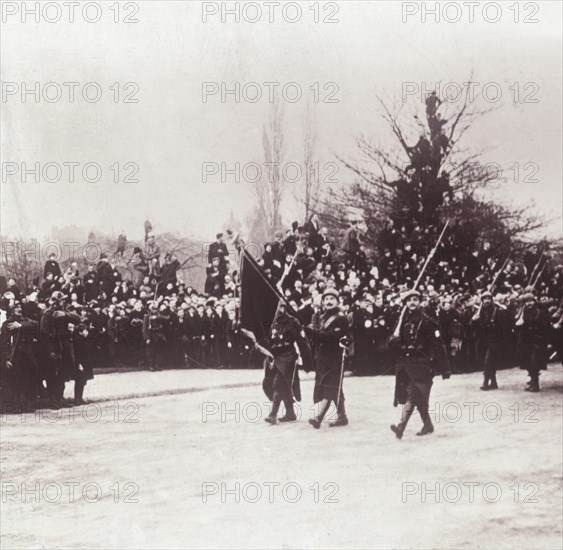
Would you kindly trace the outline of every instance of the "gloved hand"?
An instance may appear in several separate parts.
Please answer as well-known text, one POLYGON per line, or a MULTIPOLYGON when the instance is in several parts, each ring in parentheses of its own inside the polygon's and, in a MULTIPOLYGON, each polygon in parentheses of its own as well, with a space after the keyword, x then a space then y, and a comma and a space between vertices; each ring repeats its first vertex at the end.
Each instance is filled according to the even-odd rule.
POLYGON ((350 346, 351 344, 351 340, 349 337, 345 336, 341 338, 340 337, 339 343, 341 347, 346 348, 350 346))

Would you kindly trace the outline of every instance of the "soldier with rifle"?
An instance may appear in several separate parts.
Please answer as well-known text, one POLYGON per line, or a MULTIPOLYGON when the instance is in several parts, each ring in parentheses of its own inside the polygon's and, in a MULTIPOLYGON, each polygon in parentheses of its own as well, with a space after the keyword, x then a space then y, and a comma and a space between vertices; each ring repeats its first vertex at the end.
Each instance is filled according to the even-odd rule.
POLYGON ((396 353, 396 362, 395 366, 396 380, 394 406, 402 403, 403 409, 401 419, 398 425, 391 425, 391 429, 398 439, 402 438, 408 422, 416 407, 423 422, 423 428, 416 434, 420 436, 431 434, 434 430, 429 413, 429 399, 434 375, 440 373, 444 379, 450 378, 450 373, 447 352, 437 323, 421 310, 421 294, 414 289, 404 293, 402 297, 405 306, 393 335, 388 338, 388 346, 390 351, 396 353))
POLYGON ((404 305, 394 331, 387 341, 388 349, 396 355, 395 368, 396 380, 394 405, 403 404, 402 418, 398 425, 390 425, 398 440, 402 438, 408 422, 416 407, 419 411, 424 425, 417 435, 422 436, 432 433, 434 428, 429 415, 429 399, 434 375, 440 372, 445 380, 450 377, 449 361, 445 345, 440 332, 438 323, 424 312, 421 307, 421 294, 416 290, 430 261, 435 254, 449 224, 447 220, 434 248, 430 251, 412 289, 403 293, 401 297, 404 305))
POLYGON ((536 392, 540 392, 539 381, 540 370, 547 370, 547 344, 551 326, 547 314, 538 308, 537 301, 535 295, 531 293, 526 293, 523 297, 523 307, 515 323, 518 333, 518 354, 520 362, 520 368, 527 370, 530 378, 525 391, 536 392))
POLYGON ((475 336, 475 355, 479 367, 483 369, 484 377, 483 385, 479 388, 484 391, 498 389, 496 371, 508 362, 510 337, 512 333, 510 319, 505 308, 495 303, 491 292, 486 291, 481 294, 481 304, 471 321, 475 336))

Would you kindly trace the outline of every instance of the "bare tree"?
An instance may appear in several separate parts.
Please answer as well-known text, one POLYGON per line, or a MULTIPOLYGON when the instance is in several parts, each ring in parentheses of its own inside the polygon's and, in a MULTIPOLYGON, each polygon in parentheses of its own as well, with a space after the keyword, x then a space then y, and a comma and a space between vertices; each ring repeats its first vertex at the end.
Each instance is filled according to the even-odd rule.
POLYGON ((7 279, 13 278, 23 291, 32 287, 34 281, 39 279, 41 275, 41 267, 31 251, 37 250, 36 241, 29 242, 19 238, 14 240, 8 241, 2 238, 2 269, 7 279))
POLYGON ((307 107, 303 121, 303 180, 304 186, 302 199, 305 207, 305 219, 308 219, 316 209, 316 205, 320 194, 320 182, 318 176, 318 172, 315 168, 315 163, 317 160, 317 148, 318 132, 315 114, 310 102, 307 107))
POLYGON ((255 191, 257 196, 259 212, 263 219, 266 228, 270 237, 281 225, 281 218, 280 209, 287 183, 283 177, 284 159, 284 115, 282 105, 277 100, 273 102, 267 125, 264 125, 262 139, 264 154, 264 164, 266 168, 262 173, 262 178, 255 184, 255 191))
POLYGON ((495 227, 497 237, 501 232, 512 238, 542 226, 543 220, 533 216, 525 216, 525 211, 492 204, 482 192, 500 182, 497 171, 489 169, 480 162, 482 150, 470 152, 459 145, 467 131, 491 109, 482 107, 477 97, 470 96, 468 87, 462 101, 457 104, 442 102, 440 113, 428 111, 421 117, 418 104, 410 105, 377 97, 380 113, 393 138, 389 145, 381 145, 363 134, 355 138, 359 154, 356 158, 336 157, 355 175, 355 181, 338 192, 341 215, 354 208, 362 210, 372 244, 377 244, 379 234, 389 219, 400 222, 410 220, 423 228, 432 225, 442 225, 444 218, 472 221, 483 237, 489 227, 495 227))

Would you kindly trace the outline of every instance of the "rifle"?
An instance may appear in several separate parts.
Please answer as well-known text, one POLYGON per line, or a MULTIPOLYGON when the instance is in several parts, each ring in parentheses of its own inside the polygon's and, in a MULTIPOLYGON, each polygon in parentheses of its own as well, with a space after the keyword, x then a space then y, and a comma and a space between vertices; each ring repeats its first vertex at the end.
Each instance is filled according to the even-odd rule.
POLYGON ((532 285, 531 284, 532 288, 536 288, 535 287, 538 282, 544 271, 547 266, 547 259, 542 268, 538 273, 537 277, 532 285))
MULTIPOLYGON (((497 280, 500 275, 506 266, 510 258, 511 254, 510 252, 507 258, 501 267, 497 272, 487 290, 487 292, 492 293, 497 280)), ((477 320, 479 318, 482 307, 482 302, 481 302, 477 311, 473 317, 474 320, 477 320)), ((504 309, 507 309, 503 306, 496 304, 504 309)))
MULTIPOLYGON (((433 258, 449 224, 449 218, 445 224, 443 228, 435 245, 428 255, 424 264, 413 286, 413 290, 417 290, 416 289, 429 263, 429 261, 433 258)), ((400 337, 400 329, 406 309, 406 304, 402 309, 398 322, 394 331, 393 336, 400 337)))
POLYGON ((543 246, 538 260, 538 261, 535 266, 530 278, 528 282, 528 286, 530 285, 532 280, 533 280, 535 273, 541 262, 543 258, 544 247, 543 246))

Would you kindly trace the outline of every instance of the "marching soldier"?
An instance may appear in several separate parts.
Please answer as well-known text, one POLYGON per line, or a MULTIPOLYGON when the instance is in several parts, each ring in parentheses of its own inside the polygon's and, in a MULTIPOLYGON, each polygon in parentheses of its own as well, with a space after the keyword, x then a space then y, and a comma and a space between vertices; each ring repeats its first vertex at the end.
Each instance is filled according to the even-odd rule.
POLYGON ((403 405, 401 420, 398 425, 391 425, 391 429, 400 440, 412 414, 417 407, 423 422, 423 428, 416 434, 420 436, 432 433, 434 429, 429 413, 429 400, 434 374, 439 372, 445 380, 450 377, 448 359, 444 343, 441 337, 438 324, 424 313, 420 307, 421 299, 420 293, 414 289, 406 292, 403 296, 404 308, 394 333, 388 340, 388 346, 390 350, 397 353, 396 369, 396 380, 394 406, 403 405))
POLYGON ((493 302, 493 295, 487 291, 481 294, 481 305, 471 320, 475 333, 475 353, 477 363, 484 373, 484 382, 480 389, 484 391, 498 389, 496 377, 496 370, 506 363, 509 350, 507 344, 511 334, 510 321, 506 311, 493 302))
POLYGON ((285 407, 285 415, 279 418, 279 422, 289 422, 296 421, 297 417, 294 408, 294 401, 301 401, 300 383, 298 373, 298 359, 300 355, 306 370, 312 362, 312 356, 308 341, 298 320, 287 312, 285 303, 281 302, 272 325, 268 346, 271 351, 256 343, 256 338, 252 332, 242 329, 243 333, 252 340, 255 349, 266 356, 266 368, 263 383, 263 389, 266 395, 272 402, 272 411, 264 420, 274 426, 278 420, 277 415, 282 401, 285 407))
POLYGON ((344 426, 348 424, 348 419, 345 412, 344 397, 342 386, 344 363, 347 350, 351 342, 349 337, 350 329, 347 317, 340 310, 338 306, 338 292, 331 287, 323 293, 322 299, 323 313, 314 315, 312 324, 305 329, 316 349, 316 372, 314 392, 314 404, 320 403, 318 415, 308 421, 315 429, 319 429, 323 419, 329 409, 331 402, 335 402, 337 409, 337 420, 329 425, 331 427, 344 426))
POLYGON ((518 353, 520 361, 520 367, 528 371, 530 380, 524 391, 536 392, 540 392, 539 381, 540 370, 547 370, 547 344, 550 327, 549 319, 546 313, 538 308, 535 295, 528 293, 523 296, 524 307, 515 324, 518 330, 518 353))

